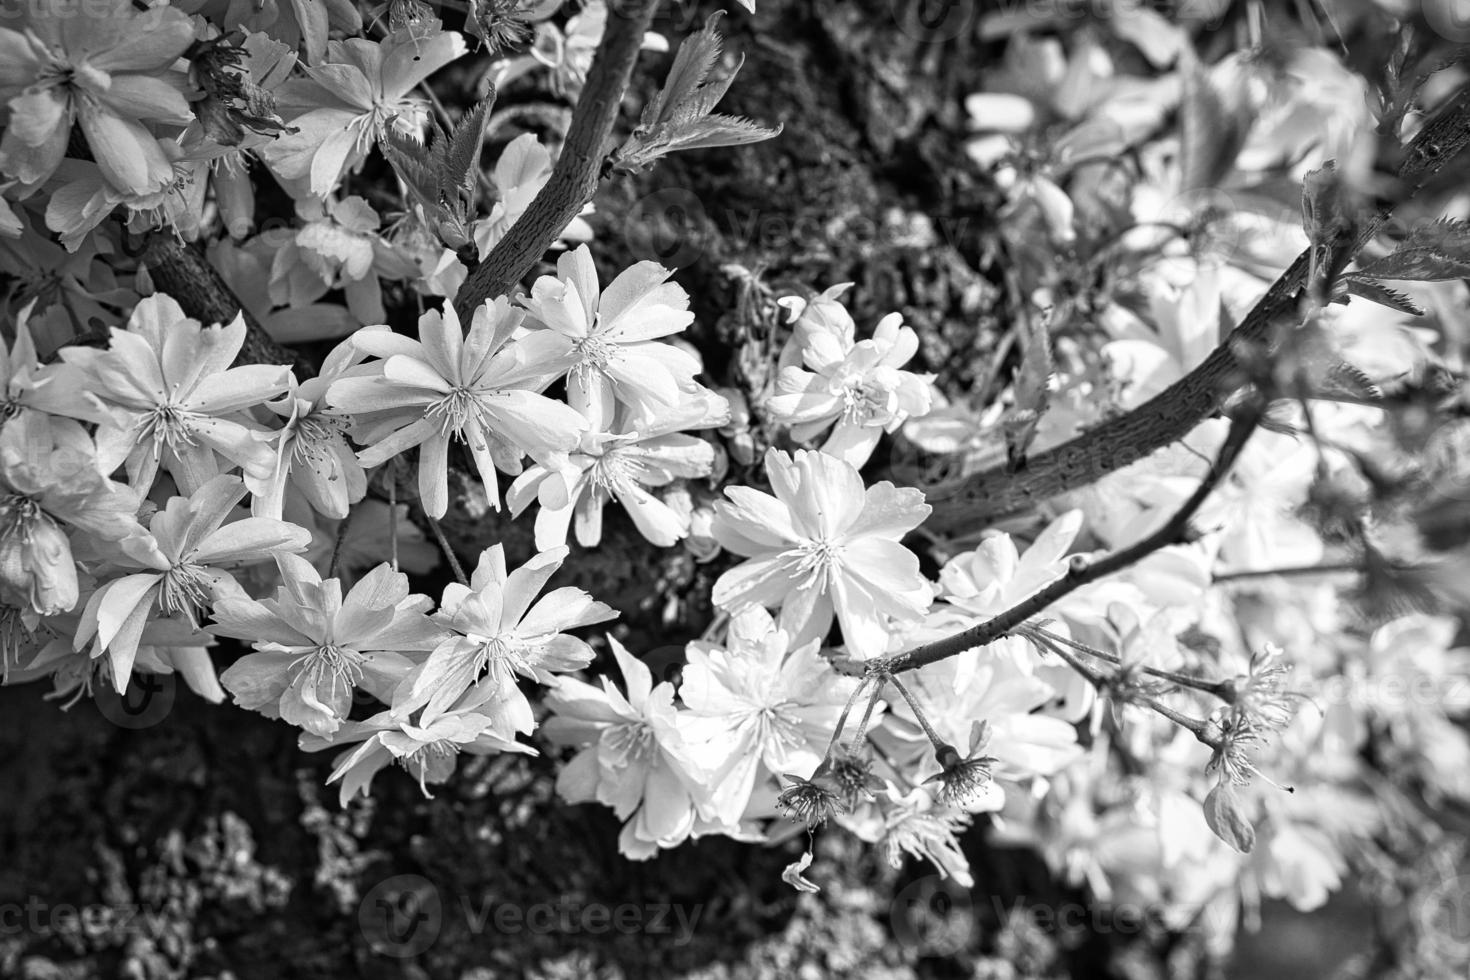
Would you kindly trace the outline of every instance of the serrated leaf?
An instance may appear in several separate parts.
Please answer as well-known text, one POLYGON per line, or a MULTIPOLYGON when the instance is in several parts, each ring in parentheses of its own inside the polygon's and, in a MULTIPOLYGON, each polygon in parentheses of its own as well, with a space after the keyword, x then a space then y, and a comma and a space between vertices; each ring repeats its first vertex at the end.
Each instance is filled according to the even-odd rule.
POLYGON ((1352 223, 1343 201, 1343 190, 1340 178, 1332 161, 1322 167, 1308 173, 1303 180, 1302 197, 1303 225, 1310 244, 1315 248, 1325 248, 1335 241, 1352 223))
POLYGON ((1391 254, 1363 263, 1357 271, 1359 276, 1374 279, 1418 281, 1439 281, 1470 277, 1470 224, 1452 219, 1443 219, 1413 228, 1391 254))
POLYGON ((1354 273, 1345 277, 1345 292, 1411 315, 1418 316, 1424 315, 1424 310, 1405 294, 1389 288, 1376 280, 1368 279, 1354 273))
POLYGON ((390 127, 384 127, 379 142, 380 149, 398 176, 404 183, 414 200, 428 211, 432 211, 438 205, 438 179, 429 161, 428 151, 416 141, 395 131, 390 127))
POLYGON ((1216 82, 1207 69, 1200 65, 1193 51, 1186 45, 1182 50, 1180 121, 1181 191, 1218 187, 1232 169, 1245 141, 1248 128, 1242 110, 1244 104, 1243 81, 1237 79, 1234 87, 1216 82))
POLYGON ((709 76, 719 59, 724 41, 715 27, 722 12, 717 12, 708 19, 704 28, 682 42, 662 89, 646 104, 639 125, 613 156, 613 168, 628 173, 640 171, 662 156, 676 151, 748 144, 779 135, 783 127, 767 128, 745 118, 713 114, 714 106, 724 97, 743 64, 743 59, 726 77, 711 80, 709 76))
POLYGON ((654 125, 668 110, 675 110, 693 100, 713 69, 722 51, 724 39, 715 28, 724 11, 717 11, 708 18, 704 27, 698 32, 688 37, 680 44, 673 64, 662 88, 649 103, 643 114, 642 121, 644 125, 654 125))
POLYGON ((446 142, 444 169, 441 173, 441 186, 457 188, 472 195, 484 140, 484 129, 497 94, 492 89, 486 97, 478 102, 461 118, 446 142))
POLYGON ((432 132, 432 141, 427 147, 387 126, 379 139, 383 154, 407 188, 416 205, 421 209, 426 223, 450 249, 460 249, 469 242, 469 227, 475 204, 479 163, 485 123, 494 100, 493 92, 470 109, 448 135, 435 122, 432 132))
POLYGON ((1360 369, 1344 361, 1337 361, 1328 367, 1318 385, 1318 393, 1328 396, 1343 396, 1366 401, 1376 401, 1382 399, 1382 388, 1360 369))
POLYGON ((1207 796, 1203 804, 1204 816, 1211 830, 1222 840, 1241 853, 1249 853, 1253 848, 1256 836, 1254 828, 1246 813, 1244 805, 1230 784, 1222 782, 1217 784, 1207 796))

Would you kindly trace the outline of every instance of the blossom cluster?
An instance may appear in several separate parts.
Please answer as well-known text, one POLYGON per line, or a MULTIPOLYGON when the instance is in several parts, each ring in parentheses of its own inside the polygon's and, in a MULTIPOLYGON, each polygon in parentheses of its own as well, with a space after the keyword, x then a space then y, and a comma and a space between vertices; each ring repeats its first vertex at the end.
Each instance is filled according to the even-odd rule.
MULTIPOLYGON (((471 264, 491 256, 553 177, 559 140, 518 134, 483 168, 484 107, 452 126, 427 80, 469 68, 471 42, 410 0, 369 24, 353 4, 116 3, 38 8, 0 28, 0 269, 22 286, 5 294, 0 370, 0 668, 7 684, 46 679, 70 703, 144 673, 179 673, 195 693, 295 726, 303 750, 336 752, 330 778, 349 802, 391 764, 428 788, 452 777, 460 754, 557 754, 559 795, 615 813, 623 853, 638 860, 708 834, 775 843, 830 821, 879 846, 894 864, 914 855, 973 885, 961 838, 971 826, 1032 844, 1073 884, 1187 913, 1261 894, 1318 907, 1382 820, 1361 761, 1383 732, 1433 794, 1470 801, 1470 748, 1451 689, 1468 667, 1451 618, 1402 602, 1370 623, 1348 618, 1343 514, 1386 550, 1396 526, 1333 489, 1399 448, 1394 418, 1365 400, 1281 397, 1179 541, 1067 594, 1006 631, 916 667, 906 658, 1027 604, 1086 564, 1163 526, 1206 479, 1230 423, 1206 419, 1183 442, 997 526, 944 535, 926 526, 937 503, 884 456, 893 446, 1022 470, 1024 461, 1156 396, 1201 363, 1306 241, 1299 218, 1257 220, 1252 245, 1221 256, 1168 229, 1209 225, 1176 149, 1147 142, 1168 101, 1115 65, 1105 44, 1019 37, 970 108, 977 132, 969 151, 1005 196, 1003 244, 1021 319, 1069 328, 1055 358, 1030 337, 1000 395, 942 387, 914 329, 896 311, 860 328, 845 283, 772 303, 771 362, 755 383, 709 369, 692 333, 691 296, 657 261, 600 274, 582 216, 559 229, 556 257, 522 287, 455 313, 471 264), (618 631, 617 610, 555 577, 623 517, 650 549, 682 549, 711 571, 714 622, 662 679, 618 631), (202 323, 155 283, 146 258, 120 276, 123 229, 182 238, 246 307, 228 323, 202 323), (1053 260, 1091 238, 1103 212, 1128 216, 1113 245, 1134 258, 1128 282, 1080 307, 1053 260), (468 499, 529 525, 529 554, 505 542, 459 557, 438 525, 468 499), (1141 171, 1122 207, 1087 163, 1136 150, 1141 171), (312 368, 240 362, 251 331, 299 349, 312 368), (285 201, 286 227, 257 227, 257 211, 285 201), (1419 704, 1380 696, 1391 687, 1432 693, 1419 704), (1345 678, 1362 697, 1328 696, 1324 684, 1345 678)), ((483 87, 537 83, 575 104, 609 16, 597 0, 558 20, 556 4, 513 4, 515 18, 466 25, 484 47, 531 45, 481 66, 483 87)), ((1432 330, 1354 302, 1313 313, 1326 347, 1368 385, 1390 388, 1425 376, 1436 362, 1432 330)), ((1293 102, 1294 127, 1242 141, 1239 162, 1353 160, 1360 100, 1316 91, 1293 102)), ((1165 31, 1136 52, 1177 87, 1182 41, 1165 31)), ((1273 111, 1249 65, 1227 58, 1209 77, 1273 111)), ((1426 299, 1441 312, 1465 301, 1461 282, 1426 299)), ((786 877, 808 891, 809 850, 786 877)), ((713 102, 702 78, 689 83, 706 118, 713 102)))

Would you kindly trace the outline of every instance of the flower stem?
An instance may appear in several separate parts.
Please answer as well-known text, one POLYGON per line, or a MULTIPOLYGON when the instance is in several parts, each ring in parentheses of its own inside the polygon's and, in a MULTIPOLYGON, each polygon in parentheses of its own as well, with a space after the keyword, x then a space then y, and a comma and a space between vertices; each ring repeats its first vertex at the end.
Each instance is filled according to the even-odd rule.
POLYGON ((445 555, 458 582, 463 585, 469 586, 469 580, 455 552, 444 533, 437 519, 425 513, 425 518, 431 529, 441 550, 445 555))
POLYGON ((922 709, 915 698, 901 681, 894 674, 885 674, 881 679, 892 684, 908 704, 926 735, 930 740, 936 751, 952 748, 947 742, 939 736, 927 719, 922 709))

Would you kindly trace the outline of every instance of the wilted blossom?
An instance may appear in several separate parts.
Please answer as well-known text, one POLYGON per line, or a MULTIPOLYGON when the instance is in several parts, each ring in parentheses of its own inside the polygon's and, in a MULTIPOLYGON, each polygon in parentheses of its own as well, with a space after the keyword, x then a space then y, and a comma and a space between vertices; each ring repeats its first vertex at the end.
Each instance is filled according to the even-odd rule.
POLYGON ((534 499, 540 502, 535 524, 536 547, 547 550, 564 544, 574 519, 577 543, 593 548, 601 542, 604 506, 614 500, 625 509, 644 538, 661 547, 669 547, 689 533, 689 516, 650 491, 667 486, 677 480, 709 476, 715 461, 714 444, 687 432, 721 425, 729 417, 725 399, 707 390, 685 395, 678 407, 659 413, 656 420, 637 425, 621 409, 609 432, 584 432, 580 445, 558 469, 536 464, 519 476, 506 495, 512 515, 520 515, 534 499))
POLYGON ((891 781, 874 803, 858 812, 837 818, 860 838, 880 845, 890 866, 900 869, 906 856, 929 861, 939 871, 941 879, 952 877, 963 888, 973 888, 974 881, 969 862, 959 844, 958 836, 968 828, 971 819, 968 814, 943 804, 923 787, 901 791, 891 781))
POLYGON ((0 27, 0 100, 7 101, 10 114, 0 145, 0 171, 30 185, 50 177, 65 155, 73 123, 78 123, 105 178, 119 192, 142 195, 157 192, 174 181, 174 168, 145 122, 185 125, 193 119, 188 105, 186 76, 172 67, 195 39, 193 24, 182 11, 166 5, 140 10, 126 0, 108 0, 84 5, 32 4, 20 29, 0 27))
POLYGON ((913 329, 902 325, 900 314, 891 314, 879 322, 871 339, 845 344, 836 332, 806 330, 802 345, 802 367, 789 366, 780 370, 774 394, 764 405, 774 419, 790 427, 793 438, 805 442, 832 426, 821 451, 840 457, 857 468, 865 465, 883 433, 894 431, 907 420, 928 413, 931 402, 931 378, 900 369, 917 353, 918 339, 913 329))
POLYGON ((555 684, 555 675, 583 668, 591 662, 594 653, 585 642, 565 631, 613 619, 618 613, 577 587, 563 587, 537 598, 569 553, 565 547, 542 552, 514 571, 507 571, 503 546, 498 544, 484 551, 468 586, 450 582, 433 621, 448 635, 434 647, 426 662, 405 679, 393 697, 393 712, 404 716, 422 706, 421 723, 428 723, 451 709, 476 710, 490 718, 495 732, 509 739, 517 732, 529 734, 535 726, 530 702, 518 684, 520 677, 543 684, 555 684))
POLYGON ((560 354, 567 373, 568 402, 588 417, 594 432, 611 423, 616 403, 628 405, 637 417, 655 418, 679 404, 681 391, 694 390, 693 376, 701 369, 697 359, 681 348, 659 341, 686 328, 693 320, 687 293, 678 285, 667 281, 672 271, 652 261, 640 262, 621 273, 603 291, 589 249, 584 245, 559 257, 556 276, 543 276, 534 282, 530 296, 519 300, 529 313, 528 326, 542 326, 562 339, 560 354))
POLYGON ((439 518, 448 510, 448 457, 451 440, 467 445, 493 507, 499 504, 497 468, 518 475, 525 454, 540 462, 564 459, 588 426, 585 418, 573 409, 538 392, 547 380, 546 347, 534 333, 524 339, 512 339, 524 316, 502 297, 480 306, 466 335, 452 307, 425 313, 419 320, 419 341, 393 333, 386 328, 367 328, 355 335, 354 344, 379 360, 380 374, 339 379, 330 385, 326 398, 332 408, 355 415, 357 441, 369 447, 358 454, 363 466, 374 467, 415 446, 420 447, 419 489, 425 512, 439 518))
POLYGON ((93 442, 79 423, 26 411, 0 426, 0 601, 44 617, 73 609, 79 598, 77 570, 68 536, 71 527, 106 541, 115 541, 141 529, 135 517, 139 504, 137 494, 99 473, 93 442))
POLYGON ((561 678, 545 700, 552 713, 541 729, 552 742, 582 749, 558 774, 557 791, 567 803, 598 802, 611 807, 619 819, 625 821, 618 847, 625 856, 642 861, 703 831, 720 831, 709 795, 709 778, 693 757, 673 701, 674 686, 666 681, 654 686, 650 669, 610 637, 609 642, 626 684, 626 696, 604 676, 601 688, 570 678, 561 678))
POLYGON ((54 383, 74 399, 55 409, 79 418, 98 421, 97 450, 105 471, 125 463, 130 486, 146 491, 161 465, 187 495, 236 465, 257 476, 269 475, 275 461, 267 432, 244 419, 240 412, 286 391, 290 370, 277 364, 231 367, 244 342, 247 328, 239 315, 230 324, 206 327, 186 316, 174 299, 160 293, 139 302, 125 330, 112 329, 109 348, 64 347, 60 355, 67 368, 54 383))
POLYGON ((119 692, 125 689, 145 624, 156 614, 181 616, 197 624, 205 607, 222 598, 237 597, 243 594, 231 574, 232 566, 266 560, 283 553, 302 552, 311 541, 307 530, 278 520, 249 517, 225 523, 246 492, 238 476, 217 476, 189 497, 174 497, 150 519, 147 533, 136 534, 119 542, 115 564, 121 573, 98 587, 87 603, 73 641, 77 650, 92 641, 94 654, 110 654, 112 676, 119 692))
POLYGON ((343 724, 352 705, 354 692, 360 688, 387 704, 393 688, 419 662, 410 656, 428 652, 442 639, 444 631, 435 627, 426 614, 432 603, 427 596, 411 595, 407 577, 383 563, 359 581, 345 594, 338 578, 322 579, 309 562, 290 554, 277 557, 283 583, 274 597, 257 601, 244 596, 216 600, 209 632, 250 642, 255 652, 243 656, 220 679, 241 707, 282 719, 316 735, 329 735, 343 724))
POLYGON ((918 558, 900 542, 931 513, 920 491, 883 481, 865 488, 855 468, 840 459, 819 452, 797 451, 794 456, 772 449, 764 462, 775 495, 738 485, 725 488, 726 500, 718 502, 711 533, 722 546, 748 560, 721 576, 714 586, 713 601, 729 611, 752 603, 779 610, 779 627, 792 634, 794 645, 825 637, 835 612, 848 653, 861 660, 879 656, 885 651, 891 622, 917 619, 930 607, 932 589, 920 573, 918 558))

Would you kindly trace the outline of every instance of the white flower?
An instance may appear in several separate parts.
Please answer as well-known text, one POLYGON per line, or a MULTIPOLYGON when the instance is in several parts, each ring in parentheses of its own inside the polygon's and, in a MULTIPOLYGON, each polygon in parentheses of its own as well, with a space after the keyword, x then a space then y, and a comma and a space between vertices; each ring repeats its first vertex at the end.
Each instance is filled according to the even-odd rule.
POLYGON ((656 421, 635 425, 620 417, 610 432, 583 434, 581 447, 570 455, 566 464, 555 469, 539 464, 527 469, 508 490, 507 499, 512 515, 520 515, 534 498, 541 502, 535 523, 536 546, 543 550, 564 545, 570 525, 575 517, 577 542, 585 547, 594 547, 601 542, 603 508, 612 499, 623 506, 647 541, 668 548, 689 533, 689 515, 677 510, 648 490, 667 486, 675 480, 703 477, 710 474, 716 456, 711 442, 685 434, 686 430, 716 427, 728 420, 728 407, 723 398, 703 389, 696 395, 686 395, 678 408, 660 413, 656 421))
POLYGON ((595 432, 611 423, 616 402, 629 406, 637 416, 653 416, 678 404, 681 391, 694 390, 693 376, 701 369, 696 357, 658 339, 684 330, 693 320, 687 293, 677 284, 666 282, 672 271, 652 261, 640 262, 620 273, 603 292, 588 248, 584 245, 560 257, 556 277, 544 276, 534 282, 530 296, 518 299, 530 314, 529 324, 544 327, 563 340, 563 370, 569 371, 567 382, 569 403, 587 416, 595 432))
POLYGON ((747 808, 761 766, 767 774, 810 777, 822 759, 837 722, 856 681, 836 674, 818 654, 815 640, 791 651, 789 635, 776 627, 769 613, 758 607, 749 607, 733 617, 723 646, 698 641, 689 645, 679 694, 693 716, 687 728, 695 749, 716 773, 710 781, 715 805, 723 821, 737 823, 747 808))
POLYGON ((661 848, 673 847, 699 832, 721 830, 707 787, 709 777, 694 761, 673 702, 674 689, 667 681, 654 687, 649 669, 612 638, 608 639, 627 686, 626 696, 603 677, 601 689, 570 678, 561 678, 545 702, 554 714, 541 728, 554 743, 582 748, 557 778, 557 791, 567 803, 599 802, 612 808, 619 819, 626 821, 619 839, 620 852, 638 861, 650 858, 661 848))
MULTIPOLYGON (((1005 649, 1011 645, 1023 646, 1023 641, 1005 640, 987 647, 972 649, 904 675, 904 682, 923 709, 927 718, 943 740, 953 746, 969 746, 975 722, 986 722, 989 738, 983 752, 993 760, 992 773, 999 780, 1019 780, 1058 772, 1082 754, 1072 723, 1035 712, 1055 697, 1052 687, 1020 666, 1027 652, 1005 649)), ((905 700, 896 701, 884 726, 874 734, 900 761, 914 764, 921 777, 940 771, 929 743, 905 700)), ((997 810, 1006 797, 998 783, 966 807, 973 811, 997 810)))
POLYGON ((531 704, 517 683, 520 676, 546 685, 555 681, 554 675, 588 666, 594 655, 586 643, 564 631, 613 619, 617 612, 576 587, 563 587, 536 598, 569 554, 564 547, 540 553, 513 572, 507 572, 503 547, 498 544, 483 552, 468 587, 454 582, 446 586, 440 610, 432 619, 452 634, 435 646, 427 661, 402 682, 392 701, 394 713, 405 716, 423 706, 421 724, 426 724, 450 709, 479 711, 491 718, 494 732, 511 739, 515 732, 530 733, 535 727, 531 704))
POLYGON ((920 573, 917 557, 899 542, 903 535, 917 527, 931 512, 920 491, 883 481, 865 489, 856 469, 840 459, 817 452, 798 451, 794 457, 771 449, 765 459, 775 496, 739 485, 725 488, 727 500, 718 502, 711 533, 722 546, 749 559, 720 577, 713 590, 713 602, 730 611, 752 603, 780 610, 780 627, 792 634, 795 645, 825 637, 835 611, 848 652, 862 660, 883 654, 892 622, 917 619, 930 607, 932 589, 920 573))
POLYGON ((341 781, 340 802, 344 807, 356 794, 369 795, 372 778, 386 766, 395 762, 417 779, 425 796, 430 796, 427 785, 445 782, 454 772, 460 752, 481 755, 509 752, 536 755, 534 748, 501 738, 492 731, 489 717, 470 711, 449 712, 425 724, 416 724, 385 710, 362 722, 347 722, 327 737, 303 733, 297 742, 303 751, 315 751, 361 741, 359 746, 337 755, 328 783, 341 781))
POLYGON ((358 687, 387 702, 394 688, 416 663, 404 654, 430 651, 445 635, 425 614, 431 603, 427 596, 410 595, 407 577, 381 564, 344 595, 339 579, 323 580, 306 559, 281 554, 277 559, 283 582, 274 599, 224 598, 214 603, 212 634, 249 641, 256 652, 241 657, 221 678, 239 706, 287 721, 317 735, 328 735, 344 723, 358 687))
POLYGON ((277 174, 291 181, 307 180, 311 195, 323 198, 330 194, 348 168, 361 161, 370 146, 388 129, 420 138, 428 106, 409 93, 427 77, 467 51, 461 34, 449 31, 426 38, 405 30, 390 34, 382 43, 359 37, 327 42, 327 62, 306 68, 308 77, 285 82, 276 92, 279 105, 306 109, 289 120, 293 131, 261 147, 260 154, 277 174))
POLYGON ((385 327, 363 329, 352 340, 362 350, 381 359, 381 374, 337 379, 326 394, 328 405, 357 417, 359 431, 353 436, 370 447, 358 454, 363 466, 376 466, 413 447, 420 446, 419 487, 424 509, 431 517, 442 517, 448 509, 448 456, 451 439, 467 445, 493 507, 499 505, 497 468, 518 475, 522 456, 529 455, 538 462, 564 458, 587 428, 587 420, 568 406, 538 393, 548 379, 546 346, 536 334, 517 340, 511 339, 524 316, 501 297, 478 308, 466 335, 452 307, 425 313, 419 320, 419 341, 393 333, 385 327))
POLYGON ((222 472, 220 457, 258 477, 269 473, 275 460, 266 432, 239 420, 241 411, 286 391, 290 370, 272 365, 231 366, 245 341, 246 329, 241 315, 225 326, 206 327, 187 317, 174 299, 159 293, 138 303, 125 330, 113 329, 107 350, 75 346, 62 347, 59 355, 73 373, 62 371, 49 385, 77 385, 74 402, 50 409, 86 420, 101 420, 95 441, 106 472, 125 462, 130 485, 142 492, 151 486, 160 465, 171 474, 184 494, 192 493, 222 472))
POLYGON ((73 643, 77 650, 94 639, 93 655, 106 651, 112 658, 112 676, 119 692, 125 690, 145 624, 159 611, 165 616, 180 615, 196 623, 200 609, 216 599, 244 594, 229 572, 231 565, 264 560, 279 553, 304 551, 310 541, 309 531, 294 525, 265 518, 247 518, 226 524, 225 519, 245 495, 245 488, 237 476, 218 476, 189 497, 174 497, 151 518, 148 532, 124 539, 117 545, 123 553, 117 564, 123 569, 137 569, 100 585, 87 603, 73 643))
POLYGON ((807 332, 802 349, 804 367, 784 367, 777 378, 776 393, 765 402, 772 419, 792 427, 792 437, 803 442, 834 426, 821 451, 838 456, 858 468, 866 463, 883 432, 892 432, 909 419, 927 414, 931 405, 931 378, 899 369, 917 352, 918 337, 910 327, 902 326, 900 314, 892 314, 879 322, 872 339, 845 345, 836 333, 817 330, 807 332))
POLYGON ((363 500, 367 487, 366 475, 345 435, 351 420, 326 406, 326 393, 337 379, 372 372, 358 363, 366 356, 350 339, 329 353, 317 376, 299 384, 293 382, 285 397, 266 406, 286 421, 277 435, 275 467, 269 478, 260 479, 247 474, 246 481, 252 492, 252 513, 256 516, 282 518, 288 486, 315 510, 328 518, 345 519, 351 505, 363 500))

